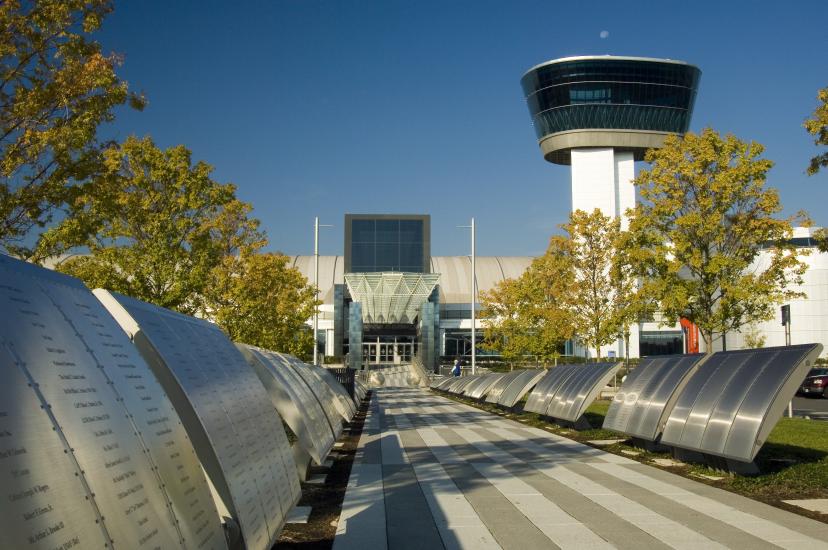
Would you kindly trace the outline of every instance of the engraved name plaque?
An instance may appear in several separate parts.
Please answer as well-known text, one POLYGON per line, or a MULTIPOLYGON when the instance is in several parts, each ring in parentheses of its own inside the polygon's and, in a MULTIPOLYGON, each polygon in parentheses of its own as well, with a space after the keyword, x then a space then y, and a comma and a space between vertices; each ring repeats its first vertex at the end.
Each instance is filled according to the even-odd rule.
MULTIPOLYGON (((187 517, 191 507, 175 493, 174 473, 160 468, 169 466, 161 439, 151 432, 179 422, 163 393, 159 391, 146 364, 136 354, 133 345, 79 280, 0 256, 0 334, 2 338, 4 373, 20 374, 26 381, 26 387, 3 388, 5 392, 15 392, 3 400, 6 417, 20 419, 21 411, 32 406, 32 397, 39 403, 40 415, 31 413, 9 433, 27 444, 12 446, 7 464, 17 463, 13 471, 27 470, 42 491, 20 486, 23 495, 32 490, 34 498, 27 502, 10 499, 13 518, 15 509, 27 515, 37 527, 25 537, 32 547, 58 548, 114 546, 136 548, 164 548, 181 547, 226 548, 217 515, 211 502, 193 504, 201 513, 193 522, 187 517), (118 365, 130 363, 133 380, 120 375, 118 365), (193 529, 203 525, 201 539, 187 539, 193 529), (139 393, 149 400, 136 399, 142 383, 153 393, 139 393), (38 480, 39 474, 59 476, 55 481, 38 480), (89 537, 97 531, 101 544, 92 542, 89 537), (149 420, 168 417, 153 428, 149 420), (48 428, 34 426, 45 421, 48 428), (157 411, 145 410, 150 403, 157 411)), ((165 439, 183 452, 190 446, 181 431, 165 439)), ((30 529, 16 522, 3 532, 30 529)), ((192 455, 188 458, 192 472, 201 474, 192 455)), ((186 488, 197 486, 195 479, 186 488)), ((25 484, 27 476, 17 476, 25 484)))
POLYGON ((299 499, 300 489, 292 452, 279 416, 260 381, 239 351, 221 330, 211 323, 113 293, 96 289, 95 294, 127 333, 132 336, 139 350, 153 370, 172 401, 194 445, 197 454, 225 505, 238 522, 247 547, 253 549, 271 548, 283 527, 286 515, 299 499))

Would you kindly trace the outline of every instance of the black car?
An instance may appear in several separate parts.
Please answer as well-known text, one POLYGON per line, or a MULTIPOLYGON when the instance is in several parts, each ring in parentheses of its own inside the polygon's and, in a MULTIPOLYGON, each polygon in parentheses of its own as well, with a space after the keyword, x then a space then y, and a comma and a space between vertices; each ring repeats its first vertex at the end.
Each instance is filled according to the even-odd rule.
POLYGON ((828 393, 825 388, 828 387, 828 368, 824 367, 811 369, 800 388, 798 394, 809 396, 821 396, 828 399, 828 393))

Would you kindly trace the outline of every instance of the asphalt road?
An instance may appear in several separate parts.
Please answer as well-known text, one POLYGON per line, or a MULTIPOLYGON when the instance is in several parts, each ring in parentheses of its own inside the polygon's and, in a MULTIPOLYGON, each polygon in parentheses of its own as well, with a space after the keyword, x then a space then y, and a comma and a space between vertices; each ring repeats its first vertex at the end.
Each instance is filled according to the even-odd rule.
POLYGON ((796 396, 793 401, 794 416, 809 416, 814 419, 824 420, 828 420, 828 399, 817 397, 802 397, 796 396))

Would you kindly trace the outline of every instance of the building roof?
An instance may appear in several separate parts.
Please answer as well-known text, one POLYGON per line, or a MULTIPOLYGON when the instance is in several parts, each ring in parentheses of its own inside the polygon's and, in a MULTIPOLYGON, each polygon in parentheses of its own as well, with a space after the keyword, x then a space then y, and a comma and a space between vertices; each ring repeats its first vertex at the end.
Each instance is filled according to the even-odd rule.
MULTIPOLYGON (((431 273, 440 273, 440 303, 468 303, 471 293, 471 264, 469 256, 431 256, 431 273)), ((478 292, 488 291, 498 283, 508 278, 515 278, 521 275, 529 266, 534 258, 526 256, 514 257, 485 256, 476 258, 476 267, 478 292)), ((320 298, 324 303, 332 304, 334 297, 334 284, 344 284, 344 258, 340 256, 319 256, 319 276, 320 298)), ((314 256, 293 256, 293 264, 309 281, 313 282, 314 256)))
POLYGON ((585 56, 573 56, 554 59, 537 64, 526 71, 523 76, 541 67, 553 64, 575 61, 604 60, 638 61, 645 62, 668 63, 692 66, 696 66, 681 60, 675 60, 667 58, 656 58, 633 56, 596 55, 587 55, 585 56))

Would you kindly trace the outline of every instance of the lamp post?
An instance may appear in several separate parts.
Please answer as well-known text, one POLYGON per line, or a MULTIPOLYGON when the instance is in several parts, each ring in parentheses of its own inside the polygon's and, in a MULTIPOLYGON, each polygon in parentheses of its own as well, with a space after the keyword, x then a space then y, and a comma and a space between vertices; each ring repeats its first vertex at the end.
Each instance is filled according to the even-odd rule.
POLYGON ((476 374, 476 300, 477 296, 476 273, 476 253, 475 249, 476 245, 476 236, 475 221, 472 216, 470 225, 466 226, 458 226, 458 227, 471 229, 471 320, 471 369, 472 375, 476 374))
MULTIPOLYGON (((333 227, 330 225, 319 225, 319 216, 316 216, 314 226, 314 278, 315 302, 318 302, 319 288, 318 284, 319 278, 319 252, 318 248, 319 242, 319 227, 333 227)), ((318 366, 318 312, 319 314, 318 303, 314 305, 313 327, 313 364, 318 366)))

